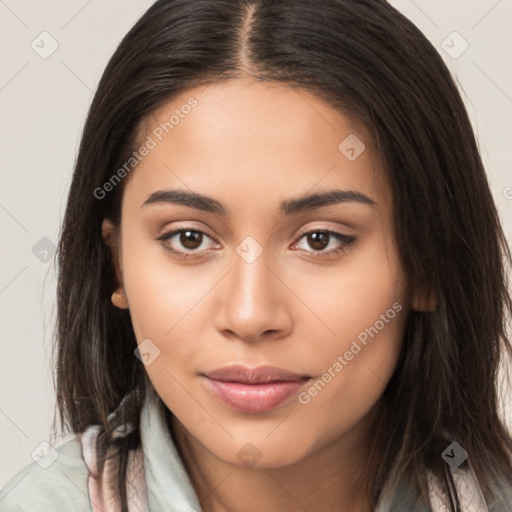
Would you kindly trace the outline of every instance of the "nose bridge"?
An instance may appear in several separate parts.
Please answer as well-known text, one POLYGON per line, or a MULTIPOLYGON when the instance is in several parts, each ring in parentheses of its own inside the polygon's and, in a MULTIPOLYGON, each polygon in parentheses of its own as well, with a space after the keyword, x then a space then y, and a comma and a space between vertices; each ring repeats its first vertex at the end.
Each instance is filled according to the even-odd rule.
POLYGON ((289 313, 286 303, 286 295, 278 288, 283 286, 269 268, 271 264, 269 256, 262 246, 252 237, 248 237, 237 247, 233 257, 233 269, 226 277, 219 300, 220 308, 217 317, 217 328, 224 331, 228 330, 246 340, 256 339, 266 331, 281 331, 289 326, 289 313))
POLYGON ((240 317, 247 317, 247 320, 256 313, 256 309, 260 307, 260 314, 265 305, 270 306, 273 297, 276 298, 276 291, 272 282, 275 278, 268 268, 268 253, 253 239, 246 240, 236 248, 236 256, 234 256, 234 268, 229 283, 230 291, 229 295, 233 300, 233 306, 237 310, 240 317))

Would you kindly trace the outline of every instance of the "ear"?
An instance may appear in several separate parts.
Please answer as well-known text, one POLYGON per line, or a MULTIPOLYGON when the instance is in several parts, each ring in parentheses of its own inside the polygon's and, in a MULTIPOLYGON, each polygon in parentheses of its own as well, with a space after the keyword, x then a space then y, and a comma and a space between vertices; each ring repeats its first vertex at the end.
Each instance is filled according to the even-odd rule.
POLYGON ((116 275, 118 285, 117 289, 113 292, 111 300, 115 306, 121 309, 128 309, 128 303, 124 288, 121 267, 120 244, 118 231, 110 219, 104 219, 102 223, 102 236, 111 253, 112 260, 116 275))
POLYGON ((418 312, 432 312, 436 310, 437 306, 437 299, 436 294, 434 290, 427 291, 418 289, 414 291, 412 301, 412 309, 418 312))

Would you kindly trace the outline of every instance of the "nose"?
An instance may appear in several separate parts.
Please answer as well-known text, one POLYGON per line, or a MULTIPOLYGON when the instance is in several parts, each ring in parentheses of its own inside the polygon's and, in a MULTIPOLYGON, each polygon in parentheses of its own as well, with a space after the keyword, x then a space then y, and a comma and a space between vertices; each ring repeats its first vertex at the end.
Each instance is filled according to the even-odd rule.
POLYGON ((272 339, 277 339, 287 336, 292 330, 291 302, 294 294, 286 287, 287 278, 286 273, 280 272, 279 267, 275 265, 269 264, 265 251, 256 260, 249 263, 235 253, 233 267, 217 288, 215 323, 216 328, 225 337, 242 340, 246 342, 255 342, 272 339))

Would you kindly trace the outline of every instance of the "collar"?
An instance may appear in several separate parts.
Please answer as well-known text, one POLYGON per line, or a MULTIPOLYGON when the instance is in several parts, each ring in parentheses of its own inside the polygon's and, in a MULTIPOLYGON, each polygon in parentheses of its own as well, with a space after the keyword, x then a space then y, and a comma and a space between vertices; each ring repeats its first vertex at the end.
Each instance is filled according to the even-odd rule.
POLYGON ((148 392, 141 413, 141 439, 144 456, 144 466, 146 481, 146 490, 149 510, 165 510, 171 512, 201 512, 201 507, 180 456, 169 432, 160 400, 155 393, 148 392))

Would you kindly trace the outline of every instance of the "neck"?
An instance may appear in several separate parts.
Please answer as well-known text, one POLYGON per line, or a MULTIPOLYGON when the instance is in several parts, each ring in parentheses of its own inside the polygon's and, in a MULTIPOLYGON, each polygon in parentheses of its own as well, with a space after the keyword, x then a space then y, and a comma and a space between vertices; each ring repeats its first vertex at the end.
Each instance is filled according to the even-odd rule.
POLYGON ((364 465, 368 452, 363 448, 368 446, 367 438, 362 435, 362 431, 369 432, 360 423, 351 431, 345 433, 342 437, 314 452, 298 462, 280 468, 253 468, 229 464, 215 456, 193 437, 177 418, 171 416, 169 423, 179 452, 200 502, 203 512, 242 512, 266 510, 270 511, 315 512, 334 510, 341 512, 371 512, 366 486, 367 481, 364 472, 364 465))

